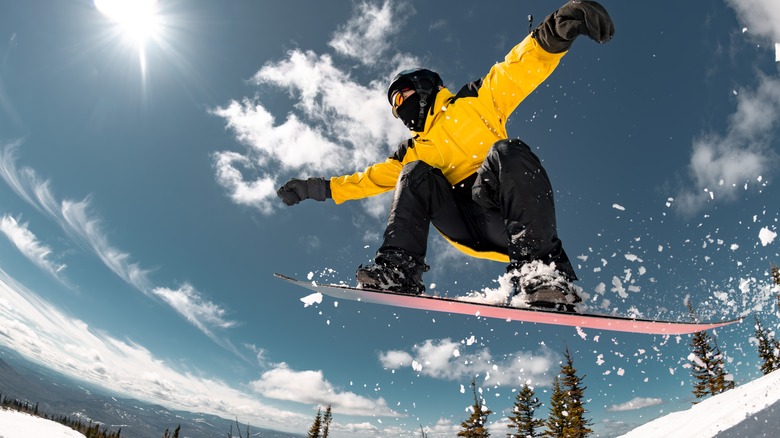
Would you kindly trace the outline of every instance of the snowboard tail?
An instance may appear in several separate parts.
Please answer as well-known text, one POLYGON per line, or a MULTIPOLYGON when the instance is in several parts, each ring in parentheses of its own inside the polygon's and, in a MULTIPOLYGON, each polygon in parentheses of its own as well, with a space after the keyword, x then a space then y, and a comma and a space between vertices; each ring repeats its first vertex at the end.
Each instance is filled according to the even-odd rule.
POLYGON ((664 335, 687 334, 721 327, 741 321, 741 319, 707 322, 693 322, 644 319, 609 315, 570 313, 546 309, 509 307, 427 295, 409 295, 400 293, 360 289, 344 285, 320 284, 313 281, 303 281, 282 274, 274 273, 275 277, 333 298, 421 310, 468 315, 489 318, 564 326, 643 334, 664 335))

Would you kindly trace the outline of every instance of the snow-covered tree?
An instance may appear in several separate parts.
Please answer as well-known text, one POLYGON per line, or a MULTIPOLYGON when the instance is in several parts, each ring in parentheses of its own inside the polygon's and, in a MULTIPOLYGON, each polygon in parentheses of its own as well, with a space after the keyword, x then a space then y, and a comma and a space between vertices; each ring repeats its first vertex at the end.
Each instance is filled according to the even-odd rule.
POLYGON ((759 356, 762 361, 760 368, 764 375, 768 374, 773 371, 780 369, 780 343, 774 337, 774 333, 763 327, 756 315, 755 320, 755 336, 757 340, 757 347, 759 356))
POLYGON ((535 412, 542 404, 535 395, 534 391, 528 384, 524 384, 517 396, 513 408, 513 414, 508 418, 510 423, 506 426, 512 431, 506 435, 511 438, 535 438, 541 436, 541 429, 544 425, 544 421, 535 417, 535 412))
POLYGON ((471 408, 472 413, 468 419, 461 423, 462 430, 457 433, 457 437, 478 438, 485 438, 489 437, 489 432, 486 425, 488 416, 493 412, 487 408, 479 397, 477 393, 475 380, 472 380, 471 386, 473 391, 474 399, 474 404, 471 408))
POLYGON ((592 424, 585 416, 587 412, 585 406, 584 390, 587 388, 581 385, 585 376, 579 377, 573 363, 573 359, 567 346, 565 352, 565 361, 561 369, 561 374, 555 378, 551 399, 550 414, 546 422, 547 427, 543 436, 562 438, 585 438, 593 432, 590 428, 592 424))

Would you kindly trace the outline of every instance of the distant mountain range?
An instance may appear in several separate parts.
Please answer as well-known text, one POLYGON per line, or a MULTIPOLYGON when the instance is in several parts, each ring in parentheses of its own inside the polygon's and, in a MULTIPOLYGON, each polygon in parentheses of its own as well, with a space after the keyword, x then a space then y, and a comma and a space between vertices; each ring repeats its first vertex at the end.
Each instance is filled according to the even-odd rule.
MULTIPOLYGON (((91 421, 102 424, 110 430, 116 431, 121 427, 123 437, 136 438, 161 438, 166 428, 171 432, 181 424, 181 436, 196 438, 208 438, 226 436, 232 427, 233 435, 237 437, 238 433, 235 422, 211 415, 180 411, 173 411, 162 407, 137 400, 114 397, 103 390, 78 381, 26 360, 18 354, 8 349, 0 348, 0 393, 4 397, 38 404, 40 412, 51 416, 63 415, 86 422, 91 421)), ((265 438, 301 438, 302 435, 292 434, 249 426, 251 436, 261 436, 265 438)), ((241 424, 242 434, 246 431, 246 424, 241 424)))

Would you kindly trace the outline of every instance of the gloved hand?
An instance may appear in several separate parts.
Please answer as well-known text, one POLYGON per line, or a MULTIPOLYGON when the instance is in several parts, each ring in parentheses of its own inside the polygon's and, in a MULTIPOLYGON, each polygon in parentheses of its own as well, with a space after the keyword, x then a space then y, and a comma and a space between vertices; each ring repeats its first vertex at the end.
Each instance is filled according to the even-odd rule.
POLYGON ((310 178, 306 180, 293 178, 278 189, 277 194, 287 206, 291 206, 296 204, 305 199, 313 199, 319 201, 324 201, 328 198, 331 198, 330 181, 323 178, 310 178))
POLYGON ((614 25, 606 9, 600 4, 594 1, 584 0, 572 0, 547 17, 533 32, 534 36, 545 51, 552 53, 560 53, 568 50, 578 35, 586 35, 600 43, 605 43, 612 39, 615 30, 614 25))

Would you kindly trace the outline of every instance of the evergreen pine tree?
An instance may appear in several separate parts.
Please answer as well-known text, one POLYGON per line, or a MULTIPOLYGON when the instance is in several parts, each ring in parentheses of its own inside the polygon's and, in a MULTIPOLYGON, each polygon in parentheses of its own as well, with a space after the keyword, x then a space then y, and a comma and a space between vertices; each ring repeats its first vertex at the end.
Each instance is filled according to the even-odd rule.
POLYGON ((320 438, 322 422, 321 408, 319 408, 314 421, 308 432, 307 438, 320 438))
MULTIPOLYGON (((706 331, 695 332, 691 339, 690 346, 692 350, 687 359, 692 362, 691 372, 694 379, 693 389, 693 393, 697 400, 692 403, 698 403, 698 399, 705 398, 709 393, 710 367, 711 348, 709 335, 706 331)), ((692 318, 697 321, 700 320, 693 308, 692 302, 688 301, 686 304, 692 318)))
POLYGON ((550 411, 547 419, 545 422, 546 429, 544 431, 542 436, 547 437, 562 437, 565 424, 567 420, 565 395, 561 387, 560 378, 556 376, 553 382, 553 388, 550 401, 550 411))
POLYGON ((556 377, 554 384, 550 416, 547 422, 548 428, 545 432, 545 436, 551 436, 559 438, 583 438, 594 432, 589 428, 593 424, 585 416, 586 412, 584 392, 586 387, 582 386, 582 381, 585 376, 579 377, 573 363, 573 359, 567 346, 564 354, 566 362, 562 365, 560 377, 556 377))
POLYGON ((713 349, 712 366, 711 393, 714 395, 724 392, 735 387, 735 383, 732 376, 725 370, 725 360, 717 342, 717 338, 713 338, 713 349))
POLYGON ((322 422, 322 438, 328 438, 329 432, 329 427, 332 420, 332 406, 329 404, 326 409, 322 422))
MULTIPOLYGON (((771 269, 771 276, 774 284, 776 285, 780 285, 780 269, 777 265, 773 265, 771 269)), ((776 304, 779 309, 780 309, 780 293, 778 293, 776 297, 776 304)))
POLYGON ((524 384, 517 396, 513 408, 513 415, 508 418, 510 423, 506 426, 513 431, 506 435, 511 438, 535 438, 540 436, 541 429, 544 425, 544 421, 540 419, 535 418, 535 412, 542 404, 535 395, 534 391, 528 384, 524 384))
POLYGON ((472 413, 468 419, 461 423, 462 430, 457 433, 457 437, 476 438, 486 438, 490 436, 486 425, 488 416, 493 412, 484 406, 477 393, 475 380, 472 380, 471 386, 473 391, 474 399, 474 404, 472 407, 472 413))
POLYGON ((588 427, 593 424, 586 418, 585 399, 584 391, 587 388, 581 384, 585 376, 577 376, 577 371, 574 367, 572 358, 568 347, 566 347, 565 354, 566 363, 562 368, 562 374, 561 385, 565 389, 567 396, 567 411, 569 420, 568 427, 564 429, 564 436, 568 438, 583 438, 594 432, 588 427))
POLYGON ((181 426, 179 424, 172 435, 171 433, 170 435, 169 429, 166 428, 166 430, 164 432, 163 438, 179 438, 179 435, 181 426))
POLYGON ((758 342, 757 348, 759 356, 762 361, 760 369, 764 375, 768 374, 773 371, 780 369, 780 342, 773 338, 772 333, 767 329, 762 326, 757 316, 755 316, 755 335, 758 342))
POLYGON ((694 378, 694 386, 693 393, 698 400, 709 395, 716 395, 734 387, 735 385, 734 381, 726 371, 724 357, 716 342, 707 332, 702 331, 694 334, 691 341, 692 352, 688 358, 693 362, 692 369, 692 374, 694 378))
MULTIPOLYGON (((693 362, 691 370, 694 379, 693 390, 693 394, 697 399, 701 399, 710 394, 710 384, 711 352, 710 339, 708 333, 704 331, 700 331, 695 333, 692 337, 690 345, 692 349, 689 359, 693 362)), ((698 401, 693 402, 698 404, 698 401)))

